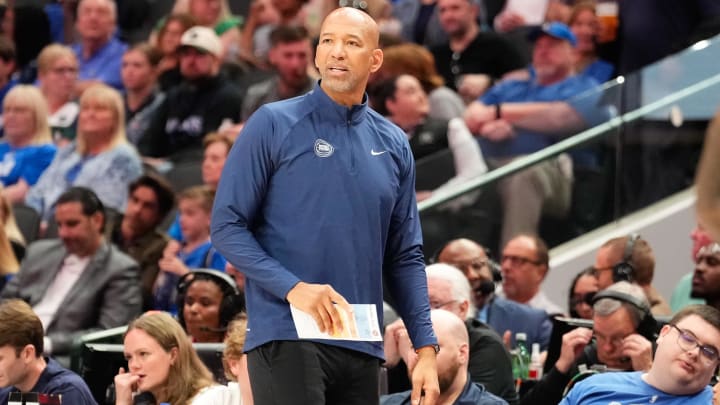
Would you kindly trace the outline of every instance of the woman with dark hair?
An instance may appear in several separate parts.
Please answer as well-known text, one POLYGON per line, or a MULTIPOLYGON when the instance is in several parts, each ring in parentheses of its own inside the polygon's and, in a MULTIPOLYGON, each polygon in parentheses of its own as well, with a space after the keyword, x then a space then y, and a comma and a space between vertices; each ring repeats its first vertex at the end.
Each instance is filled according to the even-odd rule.
POLYGON ((599 291, 598 282, 594 268, 590 267, 578 273, 573 279, 570 286, 568 297, 568 307, 571 317, 576 318, 592 319, 593 313, 591 302, 593 296, 599 291))
POLYGON ((162 54, 161 59, 158 65, 158 80, 161 90, 166 90, 182 81, 182 77, 179 68, 179 57, 178 50, 183 33, 190 28, 196 25, 196 21, 190 14, 184 13, 176 13, 169 15, 160 28, 156 40, 156 46, 162 54))
POLYGON ((232 404, 233 393, 226 386, 215 384, 211 373, 200 359, 179 323, 166 313, 156 312, 146 314, 130 323, 124 338, 124 353, 128 363, 128 373, 122 367, 115 377, 116 405, 131 405, 135 394, 146 393, 154 398, 153 403, 167 403, 175 405, 217 405, 232 404))

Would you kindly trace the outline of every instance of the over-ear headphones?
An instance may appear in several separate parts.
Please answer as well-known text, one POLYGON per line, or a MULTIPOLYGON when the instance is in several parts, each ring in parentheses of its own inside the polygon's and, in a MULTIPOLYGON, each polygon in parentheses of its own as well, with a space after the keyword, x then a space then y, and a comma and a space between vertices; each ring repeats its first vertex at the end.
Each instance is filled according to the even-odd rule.
POLYGON ((600 300, 605 299, 611 299, 629 304, 640 310, 643 313, 637 327, 637 333, 643 336, 652 342, 657 337, 658 329, 658 324, 651 312, 651 308, 642 300, 632 295, 618 291, 610 290, 606 289, 597 293, 593 298, 591 302, 593 305, 600 300))
POLYGON ((185 328, 185 324, 183 311, 186 293, 188 288, 193 282, 201 280, 207 280, 213 282, 220 287, 223 297, 220 307, 219 327, 217 331, 224 331, 237 314, 245 310, 245 302, 244 295, 239 289, 233 278, 224 273, 217 270, 200 268, 201 269, 194 269, 180 278, 177 285, 177 299, 176 303, 178 310, 178 319, 180 324, 185 328))
POLYGON ((613 266, 612 270, 613 282, 625 281, 629 282, 633 282, 634 278, 634 268, 631 262, 634 249, 637 242, 640 238, 640 235, 636 233, 631 233, 628 237, 624 251, 622 260, 613 266))

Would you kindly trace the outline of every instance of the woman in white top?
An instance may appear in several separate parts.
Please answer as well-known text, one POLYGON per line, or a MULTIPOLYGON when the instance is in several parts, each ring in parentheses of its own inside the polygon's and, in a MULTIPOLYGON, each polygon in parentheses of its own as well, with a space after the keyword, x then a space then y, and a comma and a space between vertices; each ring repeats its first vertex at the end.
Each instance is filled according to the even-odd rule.
POLYGON ((119 374, 115 376, 116 398, 116 405, 132 405, 135 393, 148 392, 152 394, 157 404, 168 403, 175 405, 232 405, 234 394, 228 387, 215 384, 211 373, 203 363, 193 348, 189 338, 178 322, 166 313, 155 312, 143 315, 130 323, 124 338, 124 351, 129 367, 128 372, 121 368, 119 374))

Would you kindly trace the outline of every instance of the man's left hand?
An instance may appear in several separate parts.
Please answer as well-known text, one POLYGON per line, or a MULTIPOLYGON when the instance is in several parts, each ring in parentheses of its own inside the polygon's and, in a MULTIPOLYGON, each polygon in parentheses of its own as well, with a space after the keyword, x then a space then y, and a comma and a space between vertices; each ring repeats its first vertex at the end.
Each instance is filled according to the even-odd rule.
POLYGON ((650 341, 644 337, 638 334, 632 334, 623 339, 623 354, 630 357, 633 370, 638 371, 645 371, 649 370, 652 364, 652 345, 650 341))
POLYGON ((412 371, 412 384, 411 401, 412 405, 419 405, 422 398, 422 405, 435 405, 440 393, 437 373, 437 369, 435 348, 431 346, 426 346, 417 350, 417 361, 412 371))

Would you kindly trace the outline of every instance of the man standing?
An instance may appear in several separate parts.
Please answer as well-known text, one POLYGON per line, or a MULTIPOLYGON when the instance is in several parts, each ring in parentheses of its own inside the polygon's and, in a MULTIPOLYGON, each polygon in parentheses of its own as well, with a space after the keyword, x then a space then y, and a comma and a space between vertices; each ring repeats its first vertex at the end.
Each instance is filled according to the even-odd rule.
POLYGON ((501 259, 502 279, 502 293, 507 299, 546 311, 549 315, 560 314, 564 312, 559 306, 551 301, 540 288, 549 270, 549 258, 547 246, 543 240, 536 236, 526 235, 518 235, 511 239, 504 247, 501 259))
MULTIPOLYGON (((488 405, 497 405, 508 404, 504 400, 488 392, 483 385, 472 381, 468 372, 468 364, 470 360, 470 352, 468 332, 462 321, 454 314, 441 309, 436 309, 431 312, 433 328, 443 349, 438 355, 437 359, 438 371, 438 376, 440 383, 440 395, 437 403, 461 405, 465 404, 488 405)), ((409 405, 418 403, 410 401, 410 392, 406 391, 382 397, 380 405, 409 405)), ((412 352, 408 367, 411 371, 415 364, 415 357, 412 352)))
POLYGON ((715 308, 705 305, 691 305, 680 311, 663 327, 657 340, 657 349, 649 371, 638 371, 630 373, 605 373, 593 376, 577 384, 559 405, 591 405, 623 403, 632 404, 648 403, 669 404, 710 404, 713 396, 712 389, 709 385, 720 360, 718 355, 720 346, 720 312, 715 308))
POLYGON ((97 405, 87 385, 79 376, 64 368, 54 359, 42 356, 43 352, 43 327, 41 321, 33 312, 27 303, 20 300, 9 300, 0 304, 0 404, 7 404, 10 394, 16 392, 50 394, 61 396, 63 403, 77 405, 97 405))
POLYGON ((58 198, 55 210, 59 239, 40 240, 30 245, 25 258, 17 275, 10 280, 2 292, 2 298, 19 298, 29 303, 42 322, 46 335, 44 341, 44 353, 56 356, 68 355, 75 340, 81 336, 90 332, 124 325, 140 313, 142 297, 138 277, 138 266, 132 259, 104 240, 102 231, 105 220, 104 208, 100 200, 91 190, 81 187, 72 187, 58 198))
POLYGON ((78 94, 95 82, 102 82, 117 89, 122 89, 121 70, 122 57, 128 46, 114 37, 117 27, 116 23, 117 17, 117 7, 115 2, 111 0, 83 0, 78 3, 76 28, 80 37, 80 41, 72 47, 79 62, 78 82, 76 86, 78 94))
POLYGON ((302 95, 313 89, 314 82, 308 75, 308 68, 312 53, 311 42, 307 29, 301 26, 279 26, 270 33, 271 48, 268 55, 268 60, 275 70, 275 74, 270 78, 249 87, 243 101, 243 106, 241 114, 243 122, 262 105, 270 102, 282 100, 302 95))
POLYGON ((218 188, 212 220, 212 239, 219 252, 247 275, 248 331, 246 345, 254 402, 266 404, 378 403, 379 359, 383 358, 383 342, 332 340, 299 340, 290 312, 290 304, 313 316, 321 332, 343 329, 339 308, 351 312, 350 304, 375 304, 378 320, 382 320, 382 283, 385 278, 418 353, 418 363, 413 372, 412 401, 419 401, 424 390, 424 404, 434 404, 439 391, 435 363, 437 344, 430 319, 419 221, 414 193, 414 164, 408 143, 401 130, 368 108, 365 92, 368 76, 380 67, 383 57, 378 45, 379 33, 376 23, 362 11, 347 7, 333 10, 322 24, 315 61, 322 79, 313 91, 301 97, 262 106, 247 122, 229 156, 218 188))

